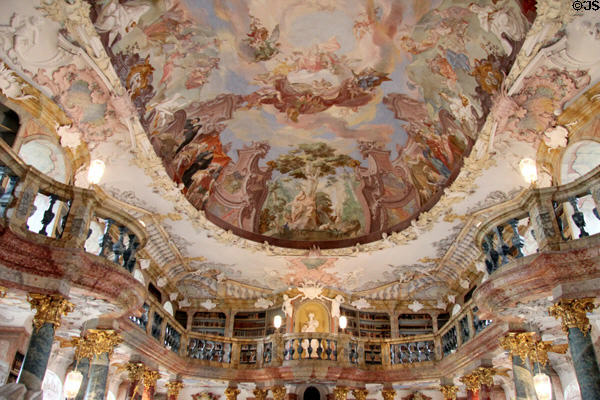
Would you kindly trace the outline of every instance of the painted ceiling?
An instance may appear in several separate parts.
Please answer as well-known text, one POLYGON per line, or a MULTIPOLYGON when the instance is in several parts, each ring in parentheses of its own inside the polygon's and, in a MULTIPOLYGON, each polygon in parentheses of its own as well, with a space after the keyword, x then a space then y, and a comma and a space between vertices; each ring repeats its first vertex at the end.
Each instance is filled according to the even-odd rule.
POLYGON ((517 2, 504 2, 502 9, 490 2, 448 1, 252 1, 189 0, 178 2, 164 1, 97 4, 95 25, 114 66, 129 92, 152 144, 170 176, 194 207, 205 211, 211 221, 248 239, 289 247, 341 247, 381 239, 381 233, 405 229, 420 212, 431 208, 459 172, 463 157, 468 154, 489 111, 490 98, 508 72, 529 25, 517 2))
MULTIPOLYGON (((475 211, 507 200, 527 186, 517 170, 521 158, 562 151, 567 139, 552 130, 557 113, 600 76, 600 37, 595 29, 599 17, 589 14, 568 26, 565 9, 541 8, 543 20, 533 22, 531 1, 335 1, 185 0, 69 2, 26 0, 7 0, 7 12, 0 17, 0 56, 7 65, 57 104, 71 121, 57 127, 57 136, 73 162, 74 184, 85 186, 88 159, 101 158, 108 165, 99 187, 119 200, 147 225, 151 239, 145 250, 158 284, 184 305, 190 300, 218 302, 221 297, 259 299, 294 286, 315 285, 342 290, 365 298, 430 301, 443 309, 469 287, 472 276, 454 245, 475 211)), ((24 133, 29 139, 44 129, 29 120, 24 133)), ((552 180, 551 165, 539 173, 547 186, 552 180)))

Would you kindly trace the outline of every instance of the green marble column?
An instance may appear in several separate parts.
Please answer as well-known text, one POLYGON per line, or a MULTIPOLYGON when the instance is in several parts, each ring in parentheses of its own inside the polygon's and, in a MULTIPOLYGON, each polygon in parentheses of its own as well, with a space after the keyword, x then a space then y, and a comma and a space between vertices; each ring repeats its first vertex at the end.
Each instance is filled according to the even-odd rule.
POLYGON ((28 348, 24 360, 18 383, 22 383, 30 391, 37 391, 41 390, 42 384, 49 359, 54 338, 54 325, 51 323, 45 323, 38 329, 33 329, 28 348))
POLYGON ((80 388, 75 400, 84 400, 88 382, 89 378, 89 374, 88 374, 90 367, 90 363, 88 358, 83 358, 77 363, 76 370, 82 374, 83 378, 80 388))
POLYGON ((512 357, 513 367, 513 379, 515 387, 516 397, 517 400, 537 400, 532 375, 527 365, 520 356, 515 355, 512 357))
POLYGON ((597 307, 594 303, 594 298, 582 298, 580 299, 561 299, 556 304, 549 308, 550 315, 561 319, 563 331, 567 333, 570 352, 574 367, 582 399, 600 399, 600 372, 589 331, 591 327, 586 313, 593 311, 597 307))
POLYGON ((85 396, 85 400, 104 400, 105 398, 109 366, 109 360, 108 353, 103 353, 91 360, 89 379, 85 396))
POLYGON ((61 318, 69 312, 73 310, 73 304, 68 301, 60 295, 51 295, 32 293, 28 293, 28 300, 31 308, 36 310, 33 321, 33 328, 26 355, 23 364, 18 383, 24 384, 28 391, 40 391, 45 374, 54 338, 55 329, 60 326, 61 318))
POLYGON ((582 399, 600 399, 600 373, 590 334, 585 334, 578 328, 569 328, 569 332, 568 337, 569 347, 582 399))

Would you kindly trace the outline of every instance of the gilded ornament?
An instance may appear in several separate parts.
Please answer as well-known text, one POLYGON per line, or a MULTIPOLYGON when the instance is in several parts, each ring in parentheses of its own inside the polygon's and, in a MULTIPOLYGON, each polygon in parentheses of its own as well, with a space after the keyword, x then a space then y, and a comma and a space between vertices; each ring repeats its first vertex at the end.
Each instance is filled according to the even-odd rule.
POLYGON ((524 333, 509 333, 504 337, 500 339, 500 343, 504 349, 510 352, 511 356, 519 356, 523 362, 528 358, 533 351, 535 347, 536 338, 534 332, 526 332, 524 333))
POLYGON ((174 396, 174 398, 177 398, 181 390, 184 386, 183 382, 179 381, 170 381, 166 383, 166 387, 168 392, 168 396, 174 396))
POLYGON ((540 341, 536 343, 534 350, 530 356, 530 359, 532 363, 536 362, 544 366, 546 366, 549 360, 547 353, 550 352, 565 354, 568 348, 568 344, 553 345, 551 341, 540 341))
POLYGON ((106 352, 109 358, 112 355, 114 348, 122 342, 120 335, 113 330, 104 330, 90 329, 84 338, 78 337, 71 339, 70 344, 76 347, 75 356, 77 360, 84 358, 92 359, 93 357, 97 357, 106 352))
POLYGON ((579 328, 586 336, 590 329, 590 324, 587 315, 588 312, 592 312, 598 306, 594 304, 594 298, 583 298, 574 300, 562 299, 548 309, 550 315, 558 319, 560 317, 562 321, 562 329, 568 336, 569 328, 579 328))
POLYGON ((268 392, 268 389, 264 389, 256 388, 253 391, 254 397, 255 395, 256 400, 266 400, 268 392))
POLYGON ((60 326, 62 316, 65 316, 74 309, 74 305, 63 297, 59 295, 46 295, 44 294, 28 293, 28 300, 32 309, 36 309, 36 313, 34 317, 33 323, 37 331, 46 323, 50 323, 53 324, 55 329, 60 326))
POLYGON ((466 385, 468 390, 474 391, 480 389, 482 385, 493 386, 493 376, 500 372, 494 368, 480 367, 470 373, 460 378, 460 381, 466 385))
POLYGON ((271 388, 271 392, 272 390, 274 400, 284 400, 286 394, 286 390, 285 386, 275 386, 271 388))
POLYGON ((237 388, 229 387, 225 389, 225 392, 226 400, 235 400, 238 398, 237 397, 241 391, 237 388))
POLYGON ((156 382, 160 377, 160 375, 158 371, 148 369, 144 369, 142 376, 143 384, 144 382, 144 387, 149 388, 155 387, 156 383, 156 382))
POLYGON ((397 392, 393 389, 386 389, 382 390, 382 396, 384 400, 394 400, 396 393, 397 392))
POLYGON ((349 389, 347 387, 341 386, 336 386, 334 389, 334 396, 335 400, 346 400, 349 389))
POLYGON ((128 373, 128 377, 129 381, 134 382, 139 381, 141 378, 144 372, 145 368, 144 364, 140 363, 134 363, 130 362, 120 367, 119 366, 119 370, 126 370, 128 373))
POLYGON ((368 390, 366 389, 353 389, 352 392, 353 395, 356 400, 366 400, 367 394, 368 394, 368 390))
POLYGON ((7 294, 7 288, 6 288, 2 286, 0 286, 0 298, 5 298, 7 294))
POLYGON ((457 397, 458 387, 454 385, 444 385, 440 387, 440 391, 441 391, 444 397, 444 400, 456 400, 457 397))

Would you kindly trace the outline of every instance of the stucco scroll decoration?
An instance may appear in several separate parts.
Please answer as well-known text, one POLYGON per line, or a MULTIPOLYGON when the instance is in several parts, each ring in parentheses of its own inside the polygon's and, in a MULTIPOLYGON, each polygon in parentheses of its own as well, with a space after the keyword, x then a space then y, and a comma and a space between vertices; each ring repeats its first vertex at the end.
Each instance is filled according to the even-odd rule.
POLYGON ((210 310, 216 307, 216 303, 215 303, 210 299, 207 300, 199 304, 208 310, 210 310))
POLYGON ((291 298, 286 294, 283 295, 283 301, 282 308, 285 314, 289 317, 291 317, 293 312, 293 307, 291 303, 298 298, 312 300, 317 300, 317 299, 331 302, 331 311, 332 317, 340 317, 340 304, 346 302, 343 296, 338 294, 333 298, 326 297, 322 294, 323 288, 320 284, 310 285, 305 284, 302 286, 297 288, 301 293, 291 298))
POLYGON ((25 87, 26 87, 25 83, 19 81, 15 72, 7 68, 5 64, 0 63, 0 92, 7 97, 11 99, 20 101, 35 97, 36 96, 28 95, 24 92, 25 87))
POLYGON ((366 300, 367 299, 362 298, 361 299, 353 301, 350 305, 360 310, 365 309, 372 308, 371 304, 366 300))
POLYGON ((266 309, 272 306, 274 301, 263 298, 259 298, 254 304, 255 307, 262 309, 266 309))

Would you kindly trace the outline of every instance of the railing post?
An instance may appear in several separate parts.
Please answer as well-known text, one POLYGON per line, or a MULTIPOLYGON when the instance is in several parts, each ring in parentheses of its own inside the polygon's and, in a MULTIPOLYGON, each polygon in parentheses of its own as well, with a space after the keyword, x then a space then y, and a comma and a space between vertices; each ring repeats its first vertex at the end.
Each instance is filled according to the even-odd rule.
POLYGON ((381 344, 381 355, 382 365, 387 367, 391 366, 390 351, 390 343, 387 341, 381 344))
POLYGON ((163 319, 161 323, 160 331, 160 335, 159 342, 162 347, 165 347, 164 342, 165 337, 166 333, 167 318, 166 315, 163 315, 163 319))
POLYGON ((460 325, 460 318, 456 318, 456 320, 453 325, 455 329, 456 333, 457 347, 457 349, 461 347, 463 343, 462 338, 462 333, 460 325))
POLYGON ((258 368, 262 368, 263 364, 264 345, 264 341, 262 340, 256 343, 256 365, 258 368))
POLYGON ((556 218, 550 195, 542 197, 538 196, 537 197, 529 213, 534 228, 536 241, 537 241, 539 250, 558 250, 558 243, 561 241, 560 232, 556 218))
POLYGON ((239 342, 235 341, 232 341, 231 356, 231 364, 233 368, 235 368, 239 367, 240 363, 240 346, 239 342))
POLYGON ((152 336, 152 327, 154 322, 154 318, 155 310, 154 306, 150 305, 150 308, 148 312, 148 322, 146 328, 146 333, 148 336, 152 336))
POLYGON ((90 224, 92 216, 94 200, 90 197, 84 196, 80 193, 74 192, 72 201, 65 225, 64 232, 61 239, 67 243, 69 247, 76 248, 83 248, 84 244, 87 239, 90 224))
POLYGON ((22 182, 17 188, 15 195, 17 201, 14 214, 10 218, 10 225, 25 229, 26 229, 27 220, 31 214, 37 194, 39 190, 39 183, 29 168, 22 182))
POLYGON ((187 331, 185 331, 181 333, 180 341, 180 345, 179 352, 178 351, 179 356, 183 358, 187 358, 187 350, 189 341, 189 337, 188 336, 187 331))

